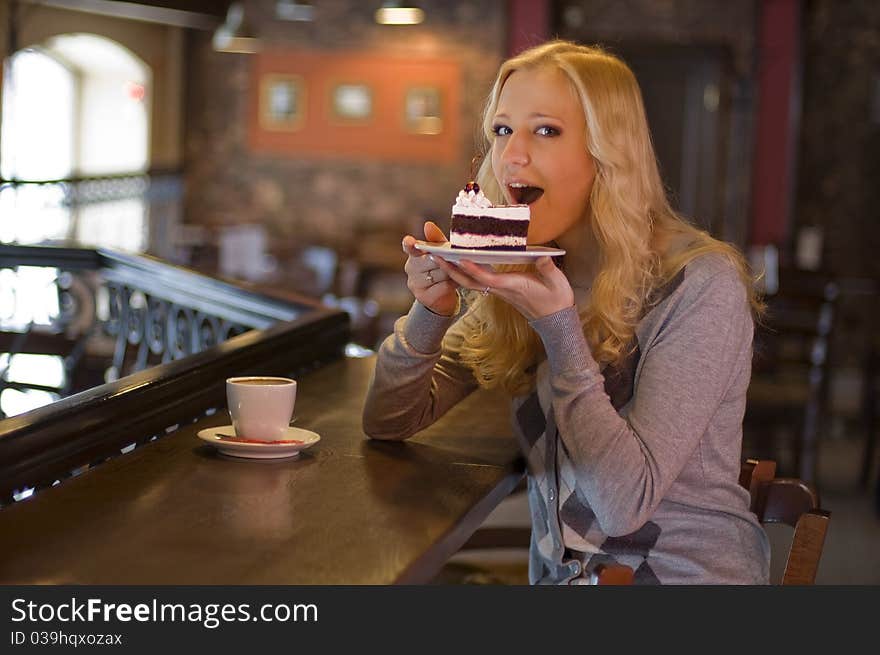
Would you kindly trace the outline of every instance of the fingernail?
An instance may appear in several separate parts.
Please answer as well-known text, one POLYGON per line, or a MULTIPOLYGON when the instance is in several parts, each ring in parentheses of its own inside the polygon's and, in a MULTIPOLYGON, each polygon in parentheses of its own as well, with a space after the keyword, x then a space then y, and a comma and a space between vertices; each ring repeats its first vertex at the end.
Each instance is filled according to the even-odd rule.
POLYGON ((429 261, 430 260, 433 264, 435 261, 435 259, 433 255, 432 254, 428 254, 429 261))

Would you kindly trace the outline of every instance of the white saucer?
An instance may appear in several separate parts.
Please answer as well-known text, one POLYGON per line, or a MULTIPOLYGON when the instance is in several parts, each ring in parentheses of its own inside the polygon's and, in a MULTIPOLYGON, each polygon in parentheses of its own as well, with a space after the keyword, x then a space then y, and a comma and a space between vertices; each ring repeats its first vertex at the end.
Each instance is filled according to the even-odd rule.
POLYGON ((221 453, 235 457, 259 459, 292 458, 298 456, 300 451, 310 447, 320 440, 320 436, 314 432, 295 427, 288 428, 283 440, 275 442, 251 441, 238 441, 232 425, 224 425, 204 429, 198 432, 198 438, 216 447, 221 453))
POLYGON ((415 247, 420 250, 441 256, 445 261, 456 262, 464 259, 479 264, 519 264, 530 263, 539 257, 548 256, 560 256, 565 254, 565 250, 540 246, 527 246, 526 250, 489 250, 454 248, 447 242, 440 244, 416 240, 415 247))

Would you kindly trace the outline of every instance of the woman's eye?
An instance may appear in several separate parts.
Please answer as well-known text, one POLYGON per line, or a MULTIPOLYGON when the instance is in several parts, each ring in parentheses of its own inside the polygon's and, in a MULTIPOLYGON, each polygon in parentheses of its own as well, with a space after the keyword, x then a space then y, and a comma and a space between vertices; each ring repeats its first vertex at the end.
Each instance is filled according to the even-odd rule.
POLYGON ((511 134, 512 130, 508 126, 502 125, 495 125, 492 129, 493 133, 497 136, 506 136, 511 134))
POLYGON ((560 134, 560 131, 556 128, 549 126, 541 126, 536 130, 536 134, 543 136, 556 136, 560 134))

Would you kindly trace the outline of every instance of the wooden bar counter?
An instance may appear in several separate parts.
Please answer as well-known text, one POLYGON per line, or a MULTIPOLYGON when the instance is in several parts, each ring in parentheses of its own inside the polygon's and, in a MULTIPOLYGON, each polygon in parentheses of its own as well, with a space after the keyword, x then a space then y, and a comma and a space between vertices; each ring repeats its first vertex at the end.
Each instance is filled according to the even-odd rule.
POLYGON ((500 395, 477 391, 433 426, 405 442, 379 442, 368 439, 361 430, 361 412, 375 358, 343 358, 299 377, 296 425, 319 433, 322 440, 292 460, 245 460, 223 456, 195 436, 201 428, 229 423, 225 409, 24 500, 0 510, 0 584, 379 584, 427 583, 522 477, 522 465, 509 423, 508 402, 500 395))

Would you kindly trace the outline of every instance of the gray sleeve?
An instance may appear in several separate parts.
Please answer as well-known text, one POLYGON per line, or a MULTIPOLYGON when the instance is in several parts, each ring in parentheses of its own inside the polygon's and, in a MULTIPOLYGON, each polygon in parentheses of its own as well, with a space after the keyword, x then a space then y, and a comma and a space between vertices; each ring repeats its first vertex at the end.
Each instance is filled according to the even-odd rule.
POLYGON ((461 342, 462 318, 438 316, 416 301, 408 314, 396 321, 393 333, 386 338, 380 347, 374 372, 366 398, 362 419, 364 432, 372 438, 397 440, 404 439, 433 423, 477 386, 471 370, 458 361, 458 352, 461 342))
POLYGON ((604 389, 604 380, 584 338, 576 311, 571 308, 532 322, 544 343, 550 367, 554 414, 561 439, 577 472, 578 484, 595 513, 603 531, 612 536, 634 533, 649 519, 694 452, 743 361, 743 349, 751 350, 753 324, 744 288, 735 271, 728 267, 725 271, 682 286, 681 294, 675 293, 662 326, 650 344, 642 344, 641 368, 626 419, 616 412, 604 389))

